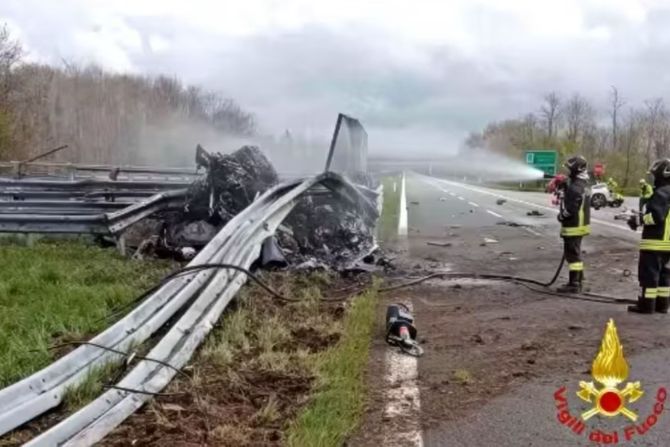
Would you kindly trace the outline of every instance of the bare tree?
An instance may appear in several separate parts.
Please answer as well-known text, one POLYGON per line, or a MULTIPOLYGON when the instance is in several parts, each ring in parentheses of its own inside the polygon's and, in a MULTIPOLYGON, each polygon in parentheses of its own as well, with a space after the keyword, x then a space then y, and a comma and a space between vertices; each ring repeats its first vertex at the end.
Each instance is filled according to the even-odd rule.
POLYGON ((666 114, 663 98, 653 98, 645 101, 646 111, 644 118, 645 124, 645 131, 646 147, 645 154, 646 164, 650 166, 652 157, 656 151, 656 156, 659 156, 657 148, 658 148, 657 139, 660 135, 662 126, 666 114))
POLYGON ((465 141, 465 147, 471 150, 481 149, 484 145, 484 138, 481 132, 470 132, 465 141))
POLYGON ((529 113, 523 117, 524 138, 528 146, 534 145, 536 140, 537 134, 537 117, 533 113, 529 113))
POLYGON ((551 92, 544 96, 544 103, 541 107, 540 114, 544 122, 548 140, 550 140, 554 137, 560 115, 560 97, 555 92, 551 92))
POLYGON ((576 92, 568 101, 563 108, 563 113, 567 128, 566 139, 574 145, 577 145, 580 136, 583 136, 586 127, 592 123, 595 112, 593 108, 587 100, 576 92))
POLYGON ((623 181, 623 185, 624 187, 628 186, 631 174, 631 167, 634 157, 638 153, 636 149, 638 145, 642 127, 641 124, 643 118, 639 112, 633 109, 631 110, 626 118, 625 128, 625 132, 623 139, 625 158, 625 165, 623 181))
POLYGON ((618 118, 619 110, 626 104, 620 96, 618 90, 615 86, 611 86, 612 91, 611 94, 611 109, 610 114, 612 121, 612 150, 616 152, 618 145, 618 118))

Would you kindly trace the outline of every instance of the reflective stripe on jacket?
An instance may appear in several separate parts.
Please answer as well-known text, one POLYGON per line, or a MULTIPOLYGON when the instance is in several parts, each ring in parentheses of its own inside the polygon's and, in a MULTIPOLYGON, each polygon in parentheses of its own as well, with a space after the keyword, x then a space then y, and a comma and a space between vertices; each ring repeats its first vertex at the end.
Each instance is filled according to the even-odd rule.
POLYGON ((642 221, 643 225, 642 238, 640 244, 640 250, 649 251, 657 251, 670 252, 670 185, 666 185, 655 188, 651 197, 644 203, 642 221))
POLYGON ((578 179, 570 179, 569 183, 566 189, 563 202, 561 206, 561 213, 560 218, 562 226, 561 231, 561 236, 567 237, 576 236, 584 236, 590 234, 590 189, 587 184, 586 180, 578 179))

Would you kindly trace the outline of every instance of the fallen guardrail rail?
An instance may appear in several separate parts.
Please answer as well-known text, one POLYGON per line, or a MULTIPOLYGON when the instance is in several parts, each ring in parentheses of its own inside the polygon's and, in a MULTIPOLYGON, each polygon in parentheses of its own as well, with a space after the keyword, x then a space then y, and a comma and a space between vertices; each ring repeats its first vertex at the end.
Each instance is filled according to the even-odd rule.
MULTIPOLYGON (((165 323, 167 319, 191 299, 195 298, 194 302, 147 356, 172 366, 166 367, 157 363, 142 361, 119 382, 118 386, 148 392, 156 392, 166 386, 179 368, 185 364, 208 333, 235 294, 246 280, 246 274, 235 271, 220 270, 192 273, 176 278, 164 285, 127 316, 91 341, 121 350, 144 340, 165 323)), ((272 236, 303 194, 316 185, 322 184, 339 195, 344 200, 352 201, 364 212, 376 216, 376 205, 352 184, 340 176, 328 173, 298 183, 292 182, 274 187, 233 218, 189 265, 217 262, 232 264, 247 268, 258 258, 264 240, 272 236)), ((81 382, 90 370, 112 360, 119 359, 118 355, 85 344, 43 370, 0 392, 0 435, 5 432, 57 405, 66 389, 81 382)), ((106 392, 93 402, 33 440, 27 445, 89 445, 98 441, 145 403, 150 396, 113 389, 106 392)))
MULTIPOLYGON (((0 436, 60 404, 66 389, 83 381, 88 373, 98 366, 119 358, 117 354, 87 345, 83 345, 40 371, 0 391, 0 436)), ((123 318, 91 340, 91 342, 123 351, 131 346, 144 341, 164 324, 212 277, 213 271, 202 271, 178 277, 161 286, 147 297, 140 305, 123 318)), ((230 237, 232 230, 241 224, 246 215, 241 213, 219 232, 215 237, 187 266, 220 262, 223 255, 222 247, 225 241, 230 237)), ((261 198, 251 205, 246 214, 252 214, 266 201, 261 198)), ((270 190, 266 195, 272 195, 275 190, 270 190)))

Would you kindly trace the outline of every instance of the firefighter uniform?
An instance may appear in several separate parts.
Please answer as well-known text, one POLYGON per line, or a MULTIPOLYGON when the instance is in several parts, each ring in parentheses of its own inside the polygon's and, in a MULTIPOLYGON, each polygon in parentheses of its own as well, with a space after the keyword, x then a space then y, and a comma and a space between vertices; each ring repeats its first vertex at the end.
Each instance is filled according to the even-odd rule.
MULTIPOLYGON (((590 189, 587 183, 586 162, 583 158, 579 157, 583 165, 583 171, 577 172, 572 172, 564 195, 558 219, 561 223, 561 236, 564 241, 564 255, 569 267, 569 282, 558 291, 575 293, 580 291, 584 276, 584 266, 581 255, 581 248, 582 238, 590 233, 590 189)), ((566 165, 570 167, 570 159, 566 165)))
POLYGON ((652 186, 643 179, 640 179, 640 192, 639 207, 641 213, 645 204, 653 194, 653 190, 652 186))
MULTIPOLYGON (((639 283, 642 290, 636 306, 631 306, 629 310, 641 313, 651 313, 655 311, 667 314, 670 294, 670 178, 662 178, 654 181, 656 186, 652 194, 644 205, 642 213, 642 222, 643 228, 639 254, 638 273, 639 283)), ((670 159, 668 165, 668 174, 670 174, 670 159)))

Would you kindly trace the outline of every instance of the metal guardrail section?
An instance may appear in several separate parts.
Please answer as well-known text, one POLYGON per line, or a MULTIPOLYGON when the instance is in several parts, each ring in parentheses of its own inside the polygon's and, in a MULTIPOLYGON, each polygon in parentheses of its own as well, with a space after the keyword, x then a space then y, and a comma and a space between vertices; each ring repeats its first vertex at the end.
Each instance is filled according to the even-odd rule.
MULTIPOLYGON (((221 271, 204 271, 178 277, 163 286, 127 316, 91 341, 123 350, 134 344, 143 342, 194 296, 198 297, 185 313, 148 355, 179 368, 186 364, 198 346, 206 336, 236 292, 246 280, 246 275, 237 272, 221 271)), ((334 174, 323 174, 300 183, 292 182, 278 186, 267 192, 229 222, 189 265, 219 262, 235 264, 248 268, 259 255, 262 242, 274 233, 279 225, 293 208, 298 197, 320 182, 346 199, 353 199, 367 213, 376 214, 375 205, 346 180, 334 174)), ((60 402, 66 389, 81 382, 89 371, 110 361, 120 359, 118 355, 90 346, 82 346, 31 377, 0 391, 0 435, 37 416, 60 402)), ((101 439, 150 398, 146 395, 110 390, 82 409, 32 441, 27 445, 90 445, 101 439)), ((165 387, 174 376, 175 371, 152 362, 141 361, 118 385, 155 393, 165 387)))
POLYGON ((168 181, 179 181, 190 182, 202 174, 196 173, 192 169, 178 168, 154 168, 146 166, 120 166, 93 164, 82 164, 47 162, 35 162, 25 163, 17 161, 0 162, 0 173, 16 177, 20 175, 32 177, 39 176, 50 178, 61 178, 73 180, 78 179, 109 178, 109 174, 118 169, 118 180, 145 180, 168 181))
MULTIPOLYGON (((186 193, 186 189, 158 193, 141 202, 137 202, 118 211, 99 214, 71 214, 59 213, 55 210, 49 213, 39 214, 32 210, 26 213, 10 213, 0 212, 0 232, 19 233, 85 233, 106 235, 117 234, 138 221, 160 210, 182 206, 186 193)), ((6 202, 20 206, 29 202, 6 202)))
POLYGON ((130 206, 134 202, 120 201, 111 202, 107 201, 86 201, 64 200, 45 200, 23 201, 8 201, 0 200, 0 213, 9 214, 97 214, 106 212, 110 210, 118 210, 130 206))
MULTIPOLYGON (((95 179, 70 181, 31 178, 15 179, 0 177, 0 205, 9 202, 47 201, 60 202, 110 202, 119 201, 134 202, 151 196, 161 192, 188 188, 191 182, 141 181, 122 181, 100 180, 95 179)), ((53 204, 54 209, 59 205, 53 204)), ((64 209, 70 209, 69 205, 64 209)))

